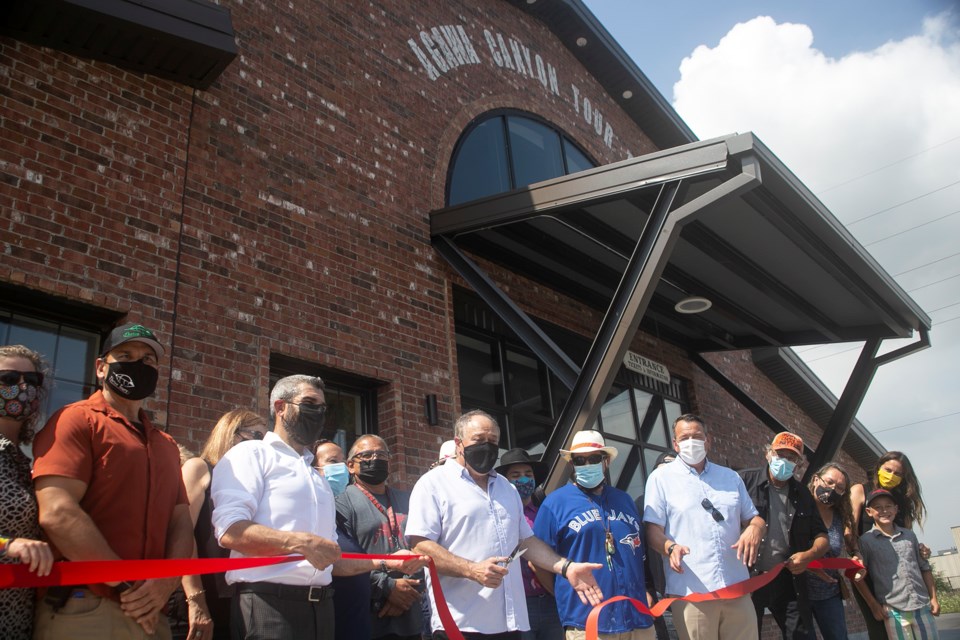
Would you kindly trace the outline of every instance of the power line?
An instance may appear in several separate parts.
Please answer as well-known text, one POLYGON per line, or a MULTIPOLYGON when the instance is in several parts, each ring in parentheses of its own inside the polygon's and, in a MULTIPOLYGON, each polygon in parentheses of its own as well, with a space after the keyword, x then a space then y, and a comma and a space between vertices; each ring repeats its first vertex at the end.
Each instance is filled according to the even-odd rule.
POLYGON ((938 284, 955 278, 960 277, 960 273, 935 281, 927 284, 926 284, 907 290, 907 292, 914 292, 924 288, 938 284))
POLYGON ((845 226, 849 227, 853 225, 886 212, 944 190, 954 186, 960 184, 960 180, 954 182, 924 193, 899 203, 849 222, 844 222, 845 226))
POLYGON ((927 313, 932 313, 948 308, 955 306, 960 305, 960 301, 959 301, 957 302, 956 302, 939 307, 938 308, 929 310, 927 313))
POLYGON ((938 420, 949 417, 960 415, 960 411, 959 411, 934 417, 892 427, 889 427, 877 430, 871 430, 871 433, 876 434, 911 426, 927 422, 938 420))
POLYGON ((939 221, 960 213, 960 209, 934 219, 921 223, 912 226, 887 236, 863 245, 864 247, 868 247, 890 239, 908 232, 939 221))
POLYGON ((842 186, 879 172, 908 160, 912 159, 932 150, 948 144, 960 139, 960 135, 946 141, 925 149, 911 155, 903 157, 888 164, 855 177, 849 179, 818 191, 817 194, 822 194, 842 186))
POLYGON ((953 257, 960 255, 960 251, 955 253, 951 254, 920 265, 892 275, 895 278, 910 272, 920 269, 953 257))

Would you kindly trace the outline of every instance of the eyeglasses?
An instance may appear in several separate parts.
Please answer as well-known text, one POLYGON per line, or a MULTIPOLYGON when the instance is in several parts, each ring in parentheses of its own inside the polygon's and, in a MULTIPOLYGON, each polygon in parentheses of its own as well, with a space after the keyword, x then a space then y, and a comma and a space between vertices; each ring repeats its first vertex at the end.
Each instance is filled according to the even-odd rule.
POLYGON ((705 498, 701 501, 701 505, 703 508, 711 513, 711 515, 716 522, 722 522, 724 518, 723 514, 718 510, 717 510, 709 499, 705 498))
POLYGON ((327 410, 327 405, 325 404, 302 403, 292 402, 287 401, 287 405, 288 404, 296 406, 302 410, 309 412, 315 412, 321 415, 325 414, 327 410))
POLYGON ((356 460, 367 461, 378 459, 385 460, 390 460, 391 457, 389 452, 381 450, 377 450, 373 451, 366 451, 357 453, 351 458, 356 460))
POLYGON ((571 458, 571 461, 574 466, 584 466, 590 464, 592 465, 600 463, 607 458, 606 454, 601 454, 593 454, 589 456, 585 456, 579 457, 575 456, 571 458))
POLYGON ((843 485, 831 479, 820 476, 816 477, 828 488, 834 490, 837 494, 841 496, 845 493, 846 489, 843 485))
POLYGON ((32 371, 4 370, 0 370, 0 383, 6 386, 13 386, 19 384, 21 379, 28 384, 36 386, 42 386, 44 378, 44 374, 40 372, 32 371))
POLYGON ((249 440, 262 440, 266 434, 264 432, 255 430, 237 429, 236 434, 241 436, 244 441, 249 440))

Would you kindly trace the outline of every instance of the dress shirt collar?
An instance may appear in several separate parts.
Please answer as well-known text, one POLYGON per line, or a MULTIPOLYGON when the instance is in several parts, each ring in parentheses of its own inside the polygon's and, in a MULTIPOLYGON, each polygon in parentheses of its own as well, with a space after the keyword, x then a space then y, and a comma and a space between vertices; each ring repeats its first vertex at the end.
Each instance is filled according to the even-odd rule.
MULTIPOLYGON (((466 467, 462 465, 454 458, 450 458, 444 463, 443 467, 444 471, 449 475, 456 477, 460 477, 472 483, 476 484, 475 480, 466 467)), ((498 474, 492 470, 487 474, 488 482, 488 486, 498 474)))
POLYGON ((902 535, 902 530, 900 526, 894 524, 894 531, 893 535, 888 535, 881 529, 875 523, 869 532, 873 533, 877 537, 883 536, 891 540, 895 539, 901 535, 902 535))
POLYGON ((695 474, 699 476, 706 474, 712 465, 708 458, 706 460, 704 468, 702 472, 698 472, 693 466, 689 465, 685 462, 678 456, 677 457, 674 462, 678 462, 690 473, 695 474))
POLYGON ((314 455, 310 452, 308 447, 305 447, 302 453, 298 452, 284 441, 273 431, 267 431, 264 435, 262 442, 267 445, 272 447, 283 454, 290 455, 303 458, 305 462, 309 465, 314 461, 314 455))

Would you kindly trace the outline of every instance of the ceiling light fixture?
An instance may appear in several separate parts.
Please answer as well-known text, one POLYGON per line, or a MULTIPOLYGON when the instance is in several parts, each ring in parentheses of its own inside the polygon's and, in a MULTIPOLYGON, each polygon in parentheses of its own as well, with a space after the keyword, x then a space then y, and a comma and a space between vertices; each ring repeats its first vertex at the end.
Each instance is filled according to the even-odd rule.
POLYGON ((695 314, 704 312, 711 308, 712 302, 707 298, 696 296, 689 296, 676 303, 674 308, 678 313, 685 314, 695 314))
POLYGON ((576 41, 576 45, 581 48, 586 46, 588 41, 585 37, 578 37, 576 41))
POLYGON ((624 90, 622 93, 622 97, 625 99, 629 99, 633 97, 633 92, 630 90, 624 90))

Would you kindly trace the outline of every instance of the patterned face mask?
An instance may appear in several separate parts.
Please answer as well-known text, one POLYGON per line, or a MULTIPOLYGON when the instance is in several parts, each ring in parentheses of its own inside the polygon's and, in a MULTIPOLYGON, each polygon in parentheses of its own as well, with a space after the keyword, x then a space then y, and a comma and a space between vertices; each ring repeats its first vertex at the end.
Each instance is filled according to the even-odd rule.
POLYGON ((0 386, 0 417, 7 417, 19 420, 25 420, 39 411, 40 407, 40 395, 38 386, 25 382, 17 384, 0 386))

